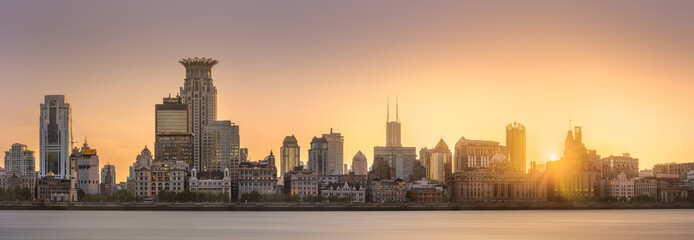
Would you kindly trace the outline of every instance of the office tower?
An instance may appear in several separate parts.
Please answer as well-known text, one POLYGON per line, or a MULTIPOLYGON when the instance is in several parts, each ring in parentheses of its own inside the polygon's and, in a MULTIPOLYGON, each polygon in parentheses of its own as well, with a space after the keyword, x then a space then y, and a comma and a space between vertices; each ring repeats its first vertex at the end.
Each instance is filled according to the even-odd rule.
POLYGON ((74 148, 71 155, 71 160, 76 162, 77 166, 77 180, 76 178, 78 188, 83 190, 87 194, 99 194, 99 158, 97 154, 97 150, 90 148, 86 140, 83 145, 80 149, 74 148))
POLYGON ((426 179, 432 180, 432 177, 429 170, 430 169, 432 168, 431 163, 431 154, 433 149, 429 149, 429 148, 424 147, 420 149, 419 155, 419 159, 420 163, 424 166, 426 170, 426 175, 425 173, 426 179))
POLYGON ((430 168, 427 170, 431 180, 435 180, 437 181, 444 182, 447 176, 451 174, 450 172, 446 172, 445 165, 452 162, 452 155, 450 150, 448 146, 443 139, 440 139, 436 146, 431 150, 429 158, 430 163, 429 164, 430 168))
POLYGON ((159 162, 182 161, 193 166, 193 145, 194 137, 190 130, 188 107, 180 96, 163 98, 163 104, 155 104, 155 160, 159 162))
POLYGON ((216 121, 217 105, 217 91, 213 84, 211 73, 211 68, 219 62, 209 58, 191 58, 183 59, 179 61, 186 69, 186 77, 184 81, 184 86, 180 88, 180 96, 183 97, 183 102, 188 105, 189 122, 190 130, 194 135, 193 152, 193 167, 197 169, 202 169, 202 134, 204 126, 216 121))
POLYGON ((11 147, 9 151, 5 151, 5 172, 17 172, 23 175, 34 175, 36 170, 35 169, 35 160, 34 151, 30 151, 26 145, 18 143, 14 143, 11 147))
POLYGON ((309 151, 308 169, 316 171, 317 175, 329 175, 327 170, 328 152, 328 141, 324 137, 318 138, 319 137, 314 137, 311 142, 311 147, 309 151))
POLYGON ((70 172, 69 157, 72 138, 72 125, 71 106, 64 95, 45 95, 45 102, 40 105, 41 112, 40 115, 40 164, 39 177, 44 177, 51 173, 57 179, 69 179, 70 172))
POLYGON ((526 171, 526 130, 524 125, 515 122, 506 126, 506 157, 510 162, 512 170, 525 173, 526 171))
POLYGON ((106 164, 101 170, 101 176, 100 193, 102 194, 111 195, 115 192, 116 178, 115 166, 114 165, 106 164))
POLYGON ((500 142, 480 140, 471 140, 461 137, 455 146, 455 151, 453 163, 453 172, 458 172, 468 168, 488 168, 491 158, 498 153, 505 154, 507 148, 498 144, 500 142))
POLYGON ((360 151, 353 157, 352 164, 352 171, 353 171, 355 175, 367 175, 368 171, 368 165, 366 156, 360 151))
POLYGON ((213 121, 204 126, 203 125, 202 138, 202 158, 200 163, 201 169, 198 170, 201 172, 222 172, 227 168, 234 172, 238 165, 237 157, 232 158, 232 148, 238 148, 238 126, 229 121, 213 121))
POLYGON ((416 147, 401 147, 401 125, 399 121, 398 109, 396 104, 396 122, 391 122, 389 118, 389 106, 387 110, 388 110, 386 126, 386 146, 384 147, 378 146, 374 147, 374 159, 381 157, 386 161, 387 161, 393 170, 393 176, 391 177, 399 178, 405 181, 410 181, 410 177, 412 173, 415 160, 416 160, 416 147))
POLYGON ((283 141, 283 144, 281 148, 281 175, 292 170, 296 167, 300 165, 300 148, 296 139, 293 134, 292 136, 286 136, 283 141))
POLYGON ((326 168, 326 175, 338 175, 343 174, 343 166, 344 162, 343 155, 343 146, 344 140, 340 133, 334 133, 332 127, 329 134, 323 134, 323 138, 327 140, 328 156, 326 168))

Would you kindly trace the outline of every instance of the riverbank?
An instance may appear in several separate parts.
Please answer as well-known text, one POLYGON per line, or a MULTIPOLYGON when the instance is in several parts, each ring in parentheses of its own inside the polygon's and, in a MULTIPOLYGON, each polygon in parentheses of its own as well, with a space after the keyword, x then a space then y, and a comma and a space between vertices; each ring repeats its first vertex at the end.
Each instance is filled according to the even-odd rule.
POLYGON ((49 203, 21 202, 19 203, 0 203, 0 210, 106 210, 129 211, 133 210, 158 211, 441 211, 464 210, 575 210, 590 209, 594 210, 605 209, 694 209, 694 203, 613 203, 609 204, 601 203, 568 203, 536 204, 430 204, 412 204, 390 205, 368 204, 351 205, 347 204, 331 204, 327 203, 319 204, 293 203, 252 203, 246 204, 224 203, 72 203, 49 203))

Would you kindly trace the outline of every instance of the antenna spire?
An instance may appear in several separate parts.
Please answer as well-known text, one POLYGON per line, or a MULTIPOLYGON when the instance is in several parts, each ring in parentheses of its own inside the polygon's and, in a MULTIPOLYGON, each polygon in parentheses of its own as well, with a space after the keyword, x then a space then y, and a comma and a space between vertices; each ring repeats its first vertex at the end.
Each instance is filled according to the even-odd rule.
POLYGON ((389 120, 389 96, 387 96, 387 122, 391 122, 389 120))
POLYGON ((399 118, 398 109, 399 111, 398 104, 398 98, 396 95, 396 122, 399 122, 399 118))

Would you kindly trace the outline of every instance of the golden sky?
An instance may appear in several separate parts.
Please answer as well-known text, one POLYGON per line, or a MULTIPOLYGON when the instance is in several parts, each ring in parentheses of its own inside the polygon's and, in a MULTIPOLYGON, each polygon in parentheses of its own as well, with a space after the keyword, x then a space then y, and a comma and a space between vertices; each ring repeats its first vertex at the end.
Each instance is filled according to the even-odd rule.
POLYGON ((129 167, 144 146, 154 146, 154 106, 170 93, 175 94, 183 83, 185 69, 176 61, 189 57, 211 57, 221 62, 213 68, 213 78, 218 91, 218 118, 240 124, 242 146, 249 148, 252 161, 261 159, 271 151, 278 152, 284 136, 295 134, 302 149, 301 158, 306 161, 311 138, 333 130, 345 136, 345 163, 361 149, 372 162, 374 146, 385 144, 386 96, 399 97, 404 146, 434 146, 441 137, 452 147, 460 137, 505 142, 504 126, 516 120, 527 127, 527 160, 545 162, 553 154, 561 154, 569 121, 584 127, 584 143, 604 157, 629 152, 640 160, 640 168, 650 168, 654 163, 691 161, 694 114, 694 18, 692 1, 611 1, 607 3, 558 3, 554 1, 510 2, 419 1, 335 2, 311 1, 241 2, 128 2, 45 2, 3 1, 0 5, 0 57, 2 116, 0 120, 0 146, 6 150, 15 142, 26 144, 38 155, 39 105, 46 94, 66 94, 73 107, 74 138, 80 142, 87 135, 90 146, 98 150, 102 166, 109 161, 116 166, 118 181, 124 181, 129 167))

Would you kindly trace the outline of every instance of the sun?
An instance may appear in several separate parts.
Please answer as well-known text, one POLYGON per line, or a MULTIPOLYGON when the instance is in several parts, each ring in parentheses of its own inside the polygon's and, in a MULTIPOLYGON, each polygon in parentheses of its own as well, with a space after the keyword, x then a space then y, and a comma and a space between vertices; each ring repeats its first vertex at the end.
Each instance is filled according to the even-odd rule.
POLYGON ((558 160, 558 156, 556 154, 552 154, 550 157, 551 162, 552 161, 554 161, 558 160))

